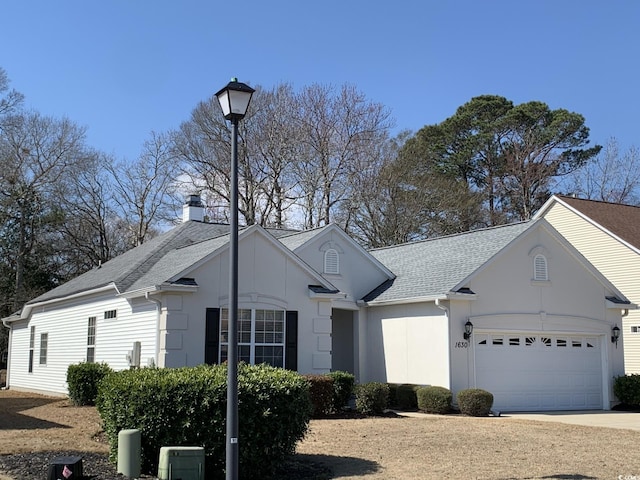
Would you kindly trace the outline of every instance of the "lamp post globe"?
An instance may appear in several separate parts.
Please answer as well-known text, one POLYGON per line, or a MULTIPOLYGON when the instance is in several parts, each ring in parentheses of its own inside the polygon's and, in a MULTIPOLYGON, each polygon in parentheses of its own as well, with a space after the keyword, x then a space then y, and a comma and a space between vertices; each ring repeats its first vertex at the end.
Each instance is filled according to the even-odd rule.
POLYGON ((255 90, 233 78, 229 84, 216 93, 225 119, 230 121, 232 126, 230 190, 230 231, 229 254, 230 267, 229 288, 229 303, 227 395, 226 430, 226 455, 225 459, 226 469, 226 480, 237 480, 239 469, 238 400, 238 329, 238 217, 238 155, 237 151, 238 137, 238 124, 246 115, 251 98, 255 90))
POLYGON ((216 93, 216 96, 223 112, 224 118, 233 122, 236 122, 243 119, 246 113, 253 94, 255 90, 243 83, 237 81, 237 78, 233 78, 226 86, 216 93))

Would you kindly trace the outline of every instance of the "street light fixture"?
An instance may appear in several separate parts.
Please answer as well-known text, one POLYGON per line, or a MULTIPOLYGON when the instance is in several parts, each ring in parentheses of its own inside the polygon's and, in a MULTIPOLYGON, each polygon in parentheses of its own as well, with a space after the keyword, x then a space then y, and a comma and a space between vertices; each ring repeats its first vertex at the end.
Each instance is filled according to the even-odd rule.
POLYGON ((238 480, 239 455, 238 434, 238 336, 237 332, 238 308, 238 164, 237 156, 238 124, 245 116, 252 96, 255 90, 233 78, 229 84, 215 94, 222 109, 224 118, 231 121, 232 129, 231 157, 230 234, 230 263, 228 345, 227 404, 226 429, 226 480, 238 480))

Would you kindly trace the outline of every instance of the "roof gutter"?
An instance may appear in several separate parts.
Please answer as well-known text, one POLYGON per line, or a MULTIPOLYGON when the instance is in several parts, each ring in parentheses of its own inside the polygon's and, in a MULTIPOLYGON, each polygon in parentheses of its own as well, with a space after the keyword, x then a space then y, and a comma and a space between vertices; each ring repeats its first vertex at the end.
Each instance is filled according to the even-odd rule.
POLYGON ((29 303, 25 304, 20 314, 15 316, 15 318, 8 317, 2 321, 6 327, 6 322, 12 322, 28 318, 32 310, 37 307, 41 307, 59 302, 77 298, 114 289, 117 291, 117 288, 112 281, 110 284, 90 290, 80 292, 67 296, 54 298, 34 303, 29 303))
POLYGON ((377 306, 398 305, 416 303, 434 302, 439 299, 440 300, 447 300, 447 296, 437 295, 439 296, 434 296, 412 297, 392 300, 382 301, 373 301, 369 302, 362 300, 358 300, 356 304, 363 306, 377 306))
POLYGON ((440 303, 449 300, 455 300, 472 301, 477 299, 477 294, 473 293, 462 293, 454 291, 450 291, 444 294, 418 297, 410 297, 392 300, 382 301, 373 301, 367 302, 363 300, 358 300, 356 303, 361 306, 376 306, 397 305, 417 303, 434 302, 440 309, 444 304, 440 303))
POLYGON ((191 293, 195 292, 200 288, 197 286, 189 285, 167 284, 162 284, 135 290, 124 292, 117 295, 123 298, 130 298, 143 297, 147 298, 147 295, 160 292, 164 292, 191 293))

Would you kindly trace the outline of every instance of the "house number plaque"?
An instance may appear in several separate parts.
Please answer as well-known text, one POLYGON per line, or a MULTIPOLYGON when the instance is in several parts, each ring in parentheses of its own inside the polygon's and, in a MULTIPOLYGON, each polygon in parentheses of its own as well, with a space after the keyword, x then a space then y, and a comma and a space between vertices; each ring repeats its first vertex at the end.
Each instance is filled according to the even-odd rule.
POLYGON ((458 341, 456 342, 455 343, 455 348, 467 348, 469 347, 469 343, 466 341, 458 341))

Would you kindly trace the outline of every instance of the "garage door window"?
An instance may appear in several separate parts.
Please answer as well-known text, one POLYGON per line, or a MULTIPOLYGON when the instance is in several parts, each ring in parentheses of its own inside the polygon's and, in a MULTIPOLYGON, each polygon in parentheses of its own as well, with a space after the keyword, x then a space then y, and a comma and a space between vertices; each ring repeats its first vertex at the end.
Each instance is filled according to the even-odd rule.
POLYGON ((485 348, 491 347, 518 348, 524 348, 528 349, 539 348, 555 348, 577 350, 597 348, 597 340, 592 337, 561 337, 525 335, 504 335, 482 334, 475 334, 475 344, 480 347, 485 348))

